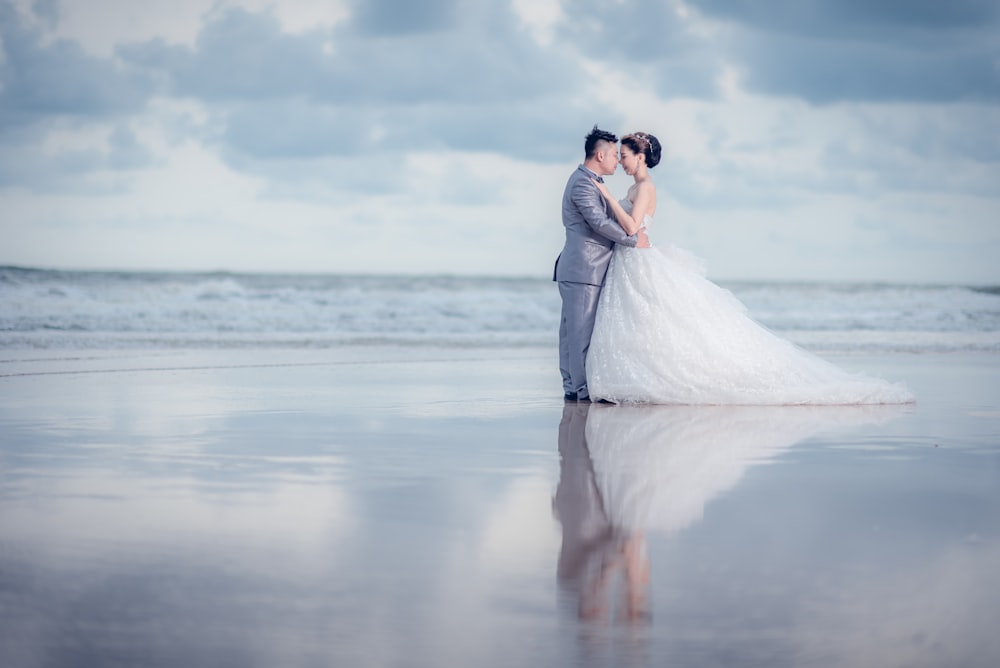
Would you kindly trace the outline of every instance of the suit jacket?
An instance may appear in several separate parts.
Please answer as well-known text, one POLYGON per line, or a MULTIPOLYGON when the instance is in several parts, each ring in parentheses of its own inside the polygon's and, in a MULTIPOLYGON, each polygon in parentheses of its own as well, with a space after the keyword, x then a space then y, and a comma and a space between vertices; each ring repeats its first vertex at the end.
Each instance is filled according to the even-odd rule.
POLYGON ((581 164, 570 176, 565 189, 562 204, 562 220, 566 234, 566 239, 562 252, 556 261, 553 280, 598 285, 603 284, 615 243, 634 247, 637 243, 637 236, 628 236, 615 218, 610 205, 606 202, 592 179, 598 176, 581 164))

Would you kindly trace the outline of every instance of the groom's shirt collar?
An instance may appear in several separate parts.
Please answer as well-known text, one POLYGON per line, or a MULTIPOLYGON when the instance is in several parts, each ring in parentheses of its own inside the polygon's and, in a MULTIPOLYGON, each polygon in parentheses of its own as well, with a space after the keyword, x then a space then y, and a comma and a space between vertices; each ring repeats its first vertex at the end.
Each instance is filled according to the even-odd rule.
POLYGON ((586 173, 590 175, 600 183, 604 183, 603 178, 585 166, 581 163, 578 167, 586 173))

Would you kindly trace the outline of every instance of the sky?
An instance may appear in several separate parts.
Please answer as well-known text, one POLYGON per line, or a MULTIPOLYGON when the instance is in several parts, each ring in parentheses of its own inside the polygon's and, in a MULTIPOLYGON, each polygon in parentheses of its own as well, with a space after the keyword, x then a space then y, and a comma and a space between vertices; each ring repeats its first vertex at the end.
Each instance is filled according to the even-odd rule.
MULTIPOLYGON (((706 259, 710 278, 726 280, 862 281, 1000 284, 1000 3, 992 0, 232 0, 0 0, 0 264, 52 268, 474 275, 547 277, 562 245, 561 198, 566 179, 583 159, 583 139, 594 123, 619 134, 642 129, 659 137, 664 161, 651 172, 659 190, 653 243, 679 245, 706 259)), ((632 180, 619 171, 608 184, 621 197, 632 180)))

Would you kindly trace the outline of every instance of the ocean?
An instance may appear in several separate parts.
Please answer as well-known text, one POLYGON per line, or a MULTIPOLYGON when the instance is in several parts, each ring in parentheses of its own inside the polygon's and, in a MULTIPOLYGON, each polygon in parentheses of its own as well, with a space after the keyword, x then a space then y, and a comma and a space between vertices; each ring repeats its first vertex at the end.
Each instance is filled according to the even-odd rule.
MULTIPOLYGON (((386 344, 430 346, 507 347, 552 346, 556 344, 560 305, 556 285, 547 279, 434 276, 367 276, 286 274, 69 271, 0 267, 0 349, 251 348, 288 347, 316 348, 386 344)), ((721 283, 746 305, 752 318, 795 343, 819 353, 879 353, 1000 352, 1000 286, 755 282, 721 283)))

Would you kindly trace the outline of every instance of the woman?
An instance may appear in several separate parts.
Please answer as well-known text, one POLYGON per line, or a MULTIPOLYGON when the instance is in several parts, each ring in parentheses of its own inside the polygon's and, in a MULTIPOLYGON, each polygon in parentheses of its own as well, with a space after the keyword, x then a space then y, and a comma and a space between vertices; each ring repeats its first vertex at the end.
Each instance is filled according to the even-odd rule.
MULTIPOLYGON (((770 405, 799 404, 893 404, 914 402, 913 396, 904 386, 846 372, 781 338, 747 316, 745 306, 728 291, 707 280, 700 260, 676 247, 641 249, 619 246, 615 248, 602 291, 586 364, 591 399, 623 403, 770 405)), ((656 208, 656 190, 648 171, 659 163, 662 149, 656 137, 638 131, 621 139, 620 165, 635 180, 624 199, 616 202, 604 184, 597 184, 624 229, 631 235, 641 227, 650 227, 656 208)))

